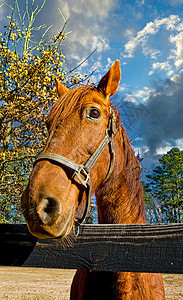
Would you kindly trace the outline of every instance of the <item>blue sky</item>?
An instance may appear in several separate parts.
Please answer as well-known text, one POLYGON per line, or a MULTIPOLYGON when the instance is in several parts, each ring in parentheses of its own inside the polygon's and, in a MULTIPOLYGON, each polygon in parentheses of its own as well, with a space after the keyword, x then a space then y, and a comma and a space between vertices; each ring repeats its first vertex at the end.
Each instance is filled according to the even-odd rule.
MULTIPOLYGON (((89 73, 96 70, 90 81, 96 84, 117 58, 121 61, 122 77, 118 93, 114 99, 121 108, 122 119, 132 143, 134 150, 144 158, 143 162, 144 170, 148 171, 157 164, 157 158, 175 146, 183 149, 183 32, 183 0, 168 0, 156 1, 138 0, 134 1, 106 0, 47 0, 45 6, 38 19, 39 24, 53 25, 50 31, 50 35, 57 33, 63 27, 63 20, 59 13, 58 8, 62 11, 64 17, 68 22, 66 31, 72 31, 63 46, 63 50, 66 57, 66 65, 70 68, 74 67, 89 55, 93 50, 98 48, 91 58, 79 70, 84 73, 89 73)), ((4 6, 0 10, 0 19, 2 24, 8 9, 4 6)), ((36 5, 41 4, 43 0, 35 0, 36 5)), ((26 1, 20 0, 22 9, 26 1)), ((13 0, 7 0, 8 3, 13 3, 13 0)))

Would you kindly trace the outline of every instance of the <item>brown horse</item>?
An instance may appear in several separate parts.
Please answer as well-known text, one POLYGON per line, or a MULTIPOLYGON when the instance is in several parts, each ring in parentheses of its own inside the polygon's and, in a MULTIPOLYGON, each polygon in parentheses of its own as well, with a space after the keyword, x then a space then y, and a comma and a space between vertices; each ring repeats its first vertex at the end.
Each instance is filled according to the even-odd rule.
MULTIPOLYGON (((90 193, 96 193, 99 223, 122 224, 134 223, 141 224, 146 222, 143 191, 140 181, 140 173, 138 160, 135 156, 130 144, 125 130, 122 126, 119 111, 111 107, 110 96, 116 93, 121 76, 119 62, 116 61, 105 76, 101 80, 97 87, 90 85, 82 86, 69 90, 56 80, 56 84, 59 99, 48 116, 47 124, 49 135, 47 145, 35 163, 30 179, 29 184, 22 197, 22 206, 29 229, 32 234, 40 238, 66 237, 71 231, 74 224, 78 226, 85 218, 89 205, 90 193)), ((100 272, 77 270, 71 288, 71 300, 131 299, 135 300, 158 300, 165 299, 163 283, 160 274, 120 272, 100 272)))

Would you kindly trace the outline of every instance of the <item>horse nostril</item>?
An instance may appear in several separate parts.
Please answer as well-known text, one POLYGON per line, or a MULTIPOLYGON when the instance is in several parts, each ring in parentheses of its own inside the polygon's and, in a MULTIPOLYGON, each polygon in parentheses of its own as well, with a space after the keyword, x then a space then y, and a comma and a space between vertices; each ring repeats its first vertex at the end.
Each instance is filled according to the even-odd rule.
POLYGON ((51 198, 48 198, 44 200, 44 207, 43 209, 46 214, 52 214, 55 210, 57 208, 58 204, 55 200, 51 198))
POLYGON ((56 199, 48 197, 48 198, 43 199, 39 205, 37 211, 40 218, 42 222, 46 225, 50 225, 54 224, 54 223, 58 218, 60 214, 61 210, 61 206, 60 201, 59 201, 56 199))

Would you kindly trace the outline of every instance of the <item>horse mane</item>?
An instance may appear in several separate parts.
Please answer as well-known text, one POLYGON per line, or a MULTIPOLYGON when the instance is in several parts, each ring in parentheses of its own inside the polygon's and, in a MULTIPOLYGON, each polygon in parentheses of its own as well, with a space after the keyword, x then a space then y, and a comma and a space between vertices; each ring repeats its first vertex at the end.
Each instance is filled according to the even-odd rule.
MULTIPOLYGON (((140 181, 141 169, 138 157, 136 157, 134 151, 132 147, 126 131, 122 124, 120 113, 118 108, 115 108, 117 119, 116 125, 117 131, 121 131, 122 143, 124 156, 123 158, 124 162, 122 171, 116 176, 111 176, 106 184, 99 186, 95 194, 98 199, 103 199, 103 203, 106 199, 113 198, 115 202, 120 204, 123 209, 124 213, 122 223, 128 223, 129 216, 133 218, 129 223, 146 223, 145 210, 144 198, 143 189, 140 181), (125 184, 127 191, 127 195, 125 192, 122 196, 119 192, 125 184)), ((107 210, 111 210, 110 206, 107 210)), ((108 204, 106 202, 106 207, 108 204)))
POLYGON ((71 114, 72 112, 81 107, 84 101, 86 95, 90 93, 90 91, 96 88, 92 85, 83 85, 74 89, 70 89, 69 91, 59 98, 53 107, 52 107, 50 112, 47 117, 46 124, 49 133, 54 132, 59 123, 71 114))

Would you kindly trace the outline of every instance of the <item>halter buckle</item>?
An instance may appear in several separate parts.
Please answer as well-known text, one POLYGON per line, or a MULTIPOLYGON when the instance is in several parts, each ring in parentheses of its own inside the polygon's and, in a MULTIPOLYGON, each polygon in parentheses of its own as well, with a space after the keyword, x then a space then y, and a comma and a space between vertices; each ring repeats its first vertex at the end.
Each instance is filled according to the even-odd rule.
POLYGON ((74 174, 78 177, 78 178, 82 185, 84 185, 85 188, 87 188, 87 184, 90 179, 90 175, 86 170, 83 165, 79 165, 79 168, 77 172, 76 170, 74 174), (83 179, 81 176, 81 174, 85 176, 87 178, 83 179))

